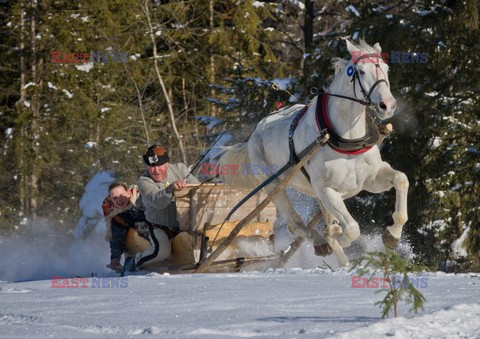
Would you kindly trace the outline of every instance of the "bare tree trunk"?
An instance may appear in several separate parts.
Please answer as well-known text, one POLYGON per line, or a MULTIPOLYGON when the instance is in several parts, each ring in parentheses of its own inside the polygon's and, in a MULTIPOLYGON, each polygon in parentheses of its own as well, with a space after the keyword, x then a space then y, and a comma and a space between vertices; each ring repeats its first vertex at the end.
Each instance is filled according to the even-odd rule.
POLYGON ((147 19, 149 34, 152 42, 154 62, 155 71, 163 93, 167 103, 168 113, 169 118, 174 136, 178 144, 183 162, 187 163, 185 151, 181 137, 177 129, 176 124, 171 98, 168 93, 158 67, 158 57, 156 43, 150 16, 149 6, 149 2, 150 1, 146 0, 144 4, 144 9, 147 19))
MULTIPOLYGON (((39 136, 38 134, 39 130, 38 126, 39 122, 38 96, 37 94, 39 89, 35 88, 35 93, 31 100, 32 119, 31 122, 31 138, 32 142, 31 146, 33 151, 31 156, 33 159, 30 169, 30 192, 29 196, 30 200, 30 211, 34 220, 36 217, 36 211, 38 207, 38 178, 36 162, 39 153, 38 140, 39 136)), ((31 0, 31 38, 31 65, 32 79, 33 83, 37 85, 37 70, 36 47, 36 18, 37 0, 31 0)))
POLYGON ((477 31, 479 28, 479 17, 478 12, 477 1, 473 0, 468 0, 465 7, 469 17, 466 27, 467 28, 472 31, 477 31))
MULTIPOLYGON (((23 0, 21 0, 20 3, 20 103, 18 107, 18 111, 25 109, 24 105, 26 98, 26 90, 25 85, 26 85, 25 62, 25 11, 24 4, 23 0)), ((27 211, 26 186, 26 173, 24 173, 24 162, 23 155, 18 148, 23 149, 23 144, 26 136, 26 132, 23 126, 20 132, 21 137, 20 141, 20 145, 17 145, 18 166, 20 170, 19 185, 19 198, 21 206, 23 211, 27 211)))
POLYGON ((186 85, 186 81, 184 77, 182 77, 182 93, 184 108, 183 120, 183 124, 184 130, 187 126, 188 122, 188 107, 187 98, 186 85))
MULTIPOLYGON (((210 75, 209 82, 213 85, 215 82, 215 60, 213 52, 213 51, 210 47, 210 75)), ((209 24, 210 32, 212 35, 214 28, 214 0, 209 0, 209 24)), ((217 110, 216 106, 212 103, 209 104, 209 109, 211 116, 216 116, 217 114, 217 110)), ((212 86, 210 92, 210 96, 215 99, 216 92, 214 87, 212 86)))
MULTIPOLYGON (((305 10, 303 31, 304 35, 304 54, 311 54, 313 50, 313 36, 314 28, 313 30, 314 20, 314 0, 305 0, 305 10)), ((312 64, 309 60, 313 59, 310 57, 304 57, 303 69, 303 74, 305 78, 309 76, 312 70, 310 69, 312 64)))
POLYGON ((96 124, 96 128, 95 139, 94 139, 97 144, 97 146, 100 142, 101 131, 100 130, 100 124, 96 124))
MULTIPOLYGON (((199 135, 198 124, 197 114, 196 99, 194 95, 192 98, 192 109, 194 117, 194 121, 195 137, 199 148, 202 149, 203 145, 200 139, 199 135)), ((195 93, 195 86, 192 91, 195 93)))
POLYGON ((139 108, 141 115, 142 120, 144 129, 145 131, 146 141, 147 147, 149 147, 151 143, 150 139, 149 132, 146 121, 145 114, 143 106, 142 97, 139 89, 135 81, 132 79, 135 85, 136 90, 139 103, 139 108))
POLYGON ((304 41, 305 53, 310 53, 312 52, 313 42, 313 34, 314 12, 314 1, 312 0, 305 0, 305 4, 304 27, 303 29, 304 33, 304 41))
POLYGON ((146 121, 145 114, 143 106, 142 96, 139 88, 136 82, 128 70, 127 66, 124 63, 125 70, 126 70, 129 77, 133 83, 135 87, 139 104, 139 108, 141 115, 143 125, 145 132, 147 148, 148 147, 150 146, 150 139, 148 127, 146 121))

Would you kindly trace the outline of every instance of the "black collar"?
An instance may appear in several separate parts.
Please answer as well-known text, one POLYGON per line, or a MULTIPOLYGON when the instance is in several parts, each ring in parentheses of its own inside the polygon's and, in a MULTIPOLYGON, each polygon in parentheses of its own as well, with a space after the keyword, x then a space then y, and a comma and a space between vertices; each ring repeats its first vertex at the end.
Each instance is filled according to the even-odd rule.
POLYGON ((345 154, 360 154, 365 152, 378 143, 380 136, 379 130, 377 125, 369 114, 366 114, 366 133, 364 137, 356 139, 345 139, 339 136, 335 131, 328 117, 327 110, 328 98, 329 94, 324 92, 320 92, 317 98, 316 113, 316 119, 317 127, 321 130, 326 129, 330 135, 330 138, 328 142, 329 146, 336 151, 345 154))

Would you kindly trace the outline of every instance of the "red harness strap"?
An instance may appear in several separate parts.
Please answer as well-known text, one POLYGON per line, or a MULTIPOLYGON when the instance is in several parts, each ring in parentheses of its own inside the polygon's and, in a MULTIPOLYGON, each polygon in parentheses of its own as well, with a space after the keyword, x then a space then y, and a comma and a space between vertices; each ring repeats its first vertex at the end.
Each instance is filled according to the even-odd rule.
MULTIPOLYGON (((356 147, 359 149, 346 150, 336 147, 334 143, 335 139, 340 140, 345 143, 349 140, 342 139, 335 131, 328 117, 327 111, 328 103, 328 93, 320 93, 317 99, 317 109, 315 114, 317 127, 321 130, 327 128, 328 132, 333 138, 332 142, 328 142, 329 146, 338 153, 354 155, 364 153, 371 149, 374 145, 363 146, 356 147)), ((361 140, 356 140, 352 142, 361 144, 361 140)))

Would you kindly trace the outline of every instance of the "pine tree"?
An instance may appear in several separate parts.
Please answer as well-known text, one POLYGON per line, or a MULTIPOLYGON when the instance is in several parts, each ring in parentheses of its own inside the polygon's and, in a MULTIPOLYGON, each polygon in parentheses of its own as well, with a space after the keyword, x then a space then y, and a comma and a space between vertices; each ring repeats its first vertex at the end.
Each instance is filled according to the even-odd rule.
POLYGON ((398 254, 390 250, 386 250, 386 252, 372 252, 366 254, 354 262, 350 271, 358 269, 359 276, 370 275, 369 282, 375 276, 377 272, 383 272, 383 278, 388 279, 388 288, 382 288, 375 293, 385 293, 384 300, 374 303, 382 308, 382 318, 388 317, 390 313, 396 318, 398 315, 398 304, 403 301, 412 305, 410 310, 416 313, 423 308, 424 303, 426 300, 422 293, 417 290, 410 281, 408 273, 413 271, 412 265, 398 254))

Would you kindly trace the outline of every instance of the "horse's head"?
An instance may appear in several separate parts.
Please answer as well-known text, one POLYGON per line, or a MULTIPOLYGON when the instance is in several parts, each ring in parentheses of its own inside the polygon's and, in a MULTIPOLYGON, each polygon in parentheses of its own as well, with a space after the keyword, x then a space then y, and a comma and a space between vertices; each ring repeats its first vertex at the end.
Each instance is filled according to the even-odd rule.
POLYGON ((346 40, 347 47, 352 57, 346 70, 348 76, 352 77, 354 95, 361 94, 366 102, 374 106, 378 117, 383 120, 392 117, 396 107, 396 101, 390 90, 388 75, 388 66, 386 62, 382 57, 380 45, 377 43, 372 47, 362 41, 358 46, 346 40))

